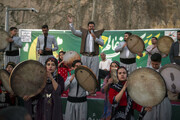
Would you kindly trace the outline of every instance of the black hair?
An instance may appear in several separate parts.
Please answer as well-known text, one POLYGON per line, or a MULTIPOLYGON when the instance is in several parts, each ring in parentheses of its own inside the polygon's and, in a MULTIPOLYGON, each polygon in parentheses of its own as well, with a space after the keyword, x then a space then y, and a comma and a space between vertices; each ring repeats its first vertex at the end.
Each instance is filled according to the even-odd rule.
POLYGON ((157 37, 151 37, 154 38, 157 40, 158 40, 157 37))
POLYGON ((128 34, 130 36, 133 34, 130 32, 126 32, 123 34, 128 34))
POLYGON ((95 27, 95 23, 93 21, 89 21, 88 24, 89 27, 89 24, 94 24, 95 27))
POLYGON ((47 28, 48 30, 48 25, 43 25, 42 28, 43 29, 47 28))
POLYGON ((72 67, 75 67, 75 64, 80 62, 81 64, 82 66, 82 64, 81 60, 74 60, 72 64, 72 67))
POLYGON ((57 69, 58 67, 58 63, 57 59, 53 57, 49 57, 45 62, 45 66, 46 65, 48 61, 53 61, 55 64, 57 69))
POLYGON ((12 66, 13 68, 17 65, 13 62, 8 62, 6 66, 7 69, 8 65, 12 66))
POLYGON ((180 32, 180 30, 176 31, 179 32, 180 32))
POLYGON ((113 64, 111 63, 116 63, 118 65, 118 69, 120 67, 120 63, 117 61, 113 61, 114 62, 111 62, 110 66, 113 64))
POLYGON ((14 29, 18 30, 17 29, 16 27, 12 27, 11 26, 10 31, 13 31, 14 29))
POLYGON ((151 57, 151 61, 157 62, 161 62, 162 57, 161 56, 159 53, 154 53, 151 57))
POLYGON ((0 111, 0 120, 25 120, 25 116, 28 115, 30 115, 27 110, 23 107, 15 106, 10 106, 6 108, 5 108, 0 111))

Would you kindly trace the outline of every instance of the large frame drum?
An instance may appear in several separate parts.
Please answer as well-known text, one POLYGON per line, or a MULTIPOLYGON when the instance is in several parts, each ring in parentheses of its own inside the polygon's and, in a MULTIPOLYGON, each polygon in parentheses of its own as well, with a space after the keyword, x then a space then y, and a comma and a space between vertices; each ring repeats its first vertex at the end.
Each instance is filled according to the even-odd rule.
POLYGON ((33 60, 28 60, 23 62, 22 62, 17 65, 13 70, 10 76, 10 83, 11 87, 15 94, 21 97, 27 96, 32 97, 40 93, 45 86, 46 84, 46 69, 40 62, 33 60))
POLYGON ((129 94, 132 99, 133 100, 138 104, 142 106, 149 107, 150 107, 154 106, 158 104, 164 99, 166 92, 166 86, 164 81, 162 77, 159 73, 154 70, 150 68, 139 68, 141 69, 137 69, 130 74, 127 81, 128 82, 128 86, 127 89, 129 94))

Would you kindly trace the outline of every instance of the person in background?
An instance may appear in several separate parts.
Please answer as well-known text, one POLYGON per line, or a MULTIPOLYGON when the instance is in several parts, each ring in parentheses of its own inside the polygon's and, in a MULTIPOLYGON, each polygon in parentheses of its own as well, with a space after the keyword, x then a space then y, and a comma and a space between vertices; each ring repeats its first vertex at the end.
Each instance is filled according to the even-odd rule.
POLYGON ((168 55, 162 54, 160 52, 157 47, 157 43, 158 39, 156 37, 152 37, 151 41, 152 43, 152 45, 147 46, 146 51, 147 56, 148 54, 147 67, 150 67, 151 65, 151 58, 152 54, 157 53, 161 54, 163 56, 161 57, 165 57, 168 55))
POLYGON ((15 35, 17 35, 17 28, 15 27, 11 27, 10 30, 10 37, 6 39, 8 42, 9 43, 5 50, 5 56, 4 65, 6 66, 8 62, 15 62, 13 63, 18 64, 20 62, 19 49, 23 47, 22 46, 21 38, 15 35))
POLYGON ((13 106, 9 107, 6 108, 1 110, 0 113, 0 120, 32 120, 31 116, 30 115, 26 109, 23 107, 15 106, 11 107, 13 106))
POLYGON ((54 51, 58 50, 58 46, 55 38, 54 37, 54 36, 48 34, 49 29, 47 25, 43 25, 42 28, 43 35, 41 35, 39 36, 37 41, 36 50, 38 53, 39 55, 40 53, 39 62, 42 63, 44 65, 46 60, 48 59, 46 58, 53 57, 53 51, 54 51), (51 47, 54 45, 54 48, 51 47))
POLYGON ((177 32, 177 41, 172 44, 169 54, 169 56, 171 63, 176 63, 174 64, 180 65, 180 30, 178 31, 177 32))
MULTIPOLYGON (((124 41, 119 43, 119 45, 115 48, 115 52, 120 52, 120 65, 126 67, 129 73, 130 73, 136 69, 137 68, 136 61, 136 54, 134 54, 130 52, 127 46, 126 40, 133 34, 129 32, 125 32, 124 35, 124 41)), ((140 55, 138 56, 142 57, 142 53, 138 53, 137 55, 140 55)))
MULTIPOLYGON (((64 51, 60 51, 59 53, 58 66, 58 74, 60 74, 63 78, 65 83, 66 78, 67 80, 68 74, 68 72, 70 76, 71 75, 71 71, 68 67, 64 65, 63 57, 65 53, 64 51)), ((68 96, 68 89, 67 91, 63 91, 62 96, 68 96)))
MULTIPOLYGON (((143 116, 143 120, 171 120, 172 111, 172 107, 169 99, 167 96, 167 92, 166 95, 164 99, 163 99, 161 103, 153 107, 152 106, 152 110, 147 112, 146 113, 144 117, 143 116)), ((158 72, 159 72, 160 67, 161 63, 161 59, 162 59, 161 55, 158 53, 156 53, 152 55, 151 58, 151 64, 152 68, 158 72)))
POLYGON ((112 61, 111 59, 106 59, 106 55, 103 51, 100 55, 101 56, 101 60, 99 64, 99 73, 98 82, 99 82, 98 86, 98 90, 100 90, 101 84, 101 79, 103 79, 109 74, 110 66, 110 65, 112 61))
MULTIPOLYGON (((69 76, 65 82, 65 90, 69 89, 69 91, 67 101, 65 115, 65 120, 86 120, 87 118, 87 105, 86 90, 82 88, 79 84, 76 79, 75 74, 74 74, 70 76, 69 76)), ((74 60, 72 64, 72 68, 73 70, 77 69, 78 66, 82 65, 82 62, 79 60, 74 60)), ((95 93, 93 92, 93 91, 89 93, 91 94, 95 93)))
MULTIPOLYGON (((102 89, 101 87, 101 91, 104 95, 105 93, 104 104, 104 110, 103 114, 101 118, 101 120, 110 120, 111 116, 111 108, 112 110, 111 103, 109 101, 109 94, 108 94, 110 86, 113 82, 113 79, 111 77, 110 73, 109 73, 105 78, 103 84, 102 89)), ((112 69, 118 69, 120 65, 118 61, 113 61, 112 63, 111 61, 110 68, 110 72, 111 72, 112 69)))

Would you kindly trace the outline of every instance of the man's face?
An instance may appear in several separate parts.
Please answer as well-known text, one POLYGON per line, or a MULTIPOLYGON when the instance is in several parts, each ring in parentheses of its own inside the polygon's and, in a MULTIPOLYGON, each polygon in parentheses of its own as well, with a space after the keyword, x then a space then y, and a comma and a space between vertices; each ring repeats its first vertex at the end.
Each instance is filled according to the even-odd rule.
POLYGON ((93 30, 93 32, 95 27, 94 24, 89 24, 88 29, 89 31, 93 30))
POLYGON ((100 54, 102 60, 105 60, 106 59, 106 55, 103 53, 100 54))
POLYGON ((13 29, 15 30, 10 31, 11 35, 14 36, 17 34, 17 29, 13 29))
POLYGON ((124 41, 126 41, 128 39, 129 35, 128 34, 124 34, 124 41))
POLYGON ((42 28, 42 31, 44 35, 47 35, 49 30, 48 28, 42 28))
POLYGON ((158 70, 160 67, 161 62, 159 62, 151 61, 151 64, 153 69, 158 70))
POLYGON ((153 45, 157 43, 157 40, 154 38, 153 37, 151 41, 153 45))
POLYGON ((177 40, 180 41, 180 32, 177 32, 177 40))

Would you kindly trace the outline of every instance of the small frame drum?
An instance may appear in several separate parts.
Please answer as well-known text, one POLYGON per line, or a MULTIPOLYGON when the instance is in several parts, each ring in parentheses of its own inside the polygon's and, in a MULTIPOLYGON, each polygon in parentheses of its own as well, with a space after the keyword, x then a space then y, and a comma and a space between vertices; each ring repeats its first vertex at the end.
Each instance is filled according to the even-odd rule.
POLYGON ((148 107, 152 107, 158 104, 164 99, 166 92, 166 88, 165 83, 162 77, 159 73, 154 70, 150 68, 139 68, 141 69, 137 69, 130 74, 127 81, 128 81, 128 85, 127 89, 129 94, 132 99, 133 100, 138 104, 142 106, 148 107))
POLYGON ((13 92, 10 85, 9 80, 9 76, 10 76, 9 72, 3 69, 1 69, 0 72, 0 79, 2 83, 2 84, 6 91, 7 91, 11 94, 13 94, 13 92))
POLYGON ((28 60, 23 62, 22 62, 17 65, 13 70, 10 76, 10 83, 11 87, 15 94, 21 97, 27 96, 32 97, 40 93, 45 86, 46 84, 46 69, 40 62, 33 60, 28 60))
POLYGON ((174 41, 171 37, 167 36, 162 36, 164 37, 159 38, 157 43, 157 47, 160 52, 166 54, 166 55, 169 54, 170 49, 172 44, 174 41))
POLYGON ((140 53, 142 53, 144 51, 145 47, 144 42, 139 36, 135 35, 130 35, 132 36, 128 37, 127 41, 126 39, 127 46, 130 51, 135 54, 140 53))
POLYGON ((0 43, 0 51, 3 51, 8 45, 8 41, 5 39, 9 38, 9 36, 7 32, 3 30, 0 30, 0 36, 1 34, 0 43))
POLYGON ((173 93, 180 93, 180 66, 176 64, 168 64, 164 65, 162 68, 161 66, 159 73, 160 71, 160 73, 163 77, 166 83, 167 89, 173 93))
POLYGON ((117 77, 117 69, 112 69, 110 75, 111 73, 112 80, 113 78, 113 83, 115 83, 115 84, 119 82, 118 78, 117 77))
POLYGON ((78 66, 78 68, 76 68, 75 72, 75 76, 77 80, 81 87, 85 89, 87 91, 91 92, 95 92, 95 91, 97 87, 97 81, 96 77, 92 71, 92 70, 87 67, 88 66, 80 65, 82 66, 78 66))
POLYGON ((68 51, 68 53, 67 51, 63 57, 64 63, 64 64, 70 68, 72 67, 72 64, 74 60, 81 60, 80 56, 77 52, 73 51, 68 51))

